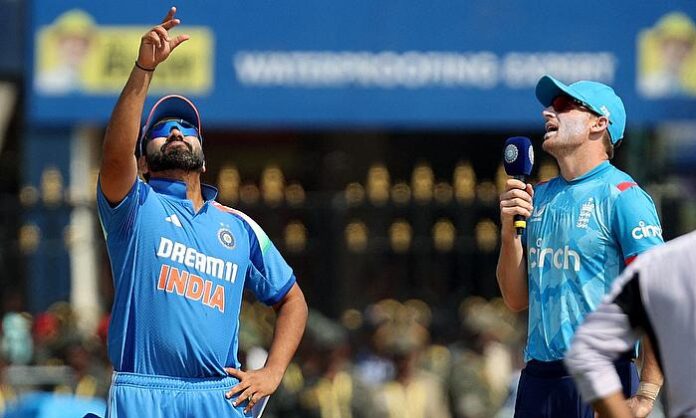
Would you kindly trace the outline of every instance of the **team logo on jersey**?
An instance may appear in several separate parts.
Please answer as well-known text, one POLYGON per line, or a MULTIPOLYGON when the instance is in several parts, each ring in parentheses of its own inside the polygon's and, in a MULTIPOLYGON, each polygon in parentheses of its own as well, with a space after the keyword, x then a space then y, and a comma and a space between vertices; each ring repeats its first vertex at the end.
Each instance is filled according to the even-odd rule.
POLYGON ((513 144, 509 144, 505 149, 504 154, 504 158, 507 163, 513 163, 518 157, 518 151, 517 147, 513 144))
POLYGON ((233 249, 235 246, 235 239, 233 235, 229 229, 225 228, 221 228, 217 234, 218 239, 222 245, 229 249, 233 249))
POLYGON ((595 207, 594 199, 591 196, 582 206, 576 225, 576 228, 587 229, 590 219, 595 207))

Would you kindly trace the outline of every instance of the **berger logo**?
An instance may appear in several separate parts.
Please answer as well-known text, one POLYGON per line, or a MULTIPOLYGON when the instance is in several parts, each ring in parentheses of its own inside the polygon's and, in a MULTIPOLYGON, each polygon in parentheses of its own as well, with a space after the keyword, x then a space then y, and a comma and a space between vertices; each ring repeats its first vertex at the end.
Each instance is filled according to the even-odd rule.
POLYGON ((632 230, 632 237, 637 240, 642 240, 640 239, 647 238, 658 237, 662 238, 662 230, 660 226, 654 225, 647 225, 644 221, 640 221, 637 227, 632 230))
POLYGON ((609 118, 611 114, 607 107, 603 105, 600 108, 601 113, 608 118, 609 118))
POLYGON ((235 246, 235 240, 233 235, 229 229, 225 228, 221 228, 217 234, 218 239, 222 245, 229 249, 233 249, 235 246))
POLYGON ((513 144, 509 144, 505 149, 504 154, 504 158, 507 163, 513 163, 518 157, 518 151, 517 146, 513 144))
POLYGON ((587 229, 590 219, 595 207, 594 199, 591 196, 581 207, 580 215, 576 224, 576 228, 587 229))
POLYGON ((165 218, 165 221, 173 224, 178 227, 182 227, 182 225, 179 219, 176 214, 172 214, 172 215, 165 218))

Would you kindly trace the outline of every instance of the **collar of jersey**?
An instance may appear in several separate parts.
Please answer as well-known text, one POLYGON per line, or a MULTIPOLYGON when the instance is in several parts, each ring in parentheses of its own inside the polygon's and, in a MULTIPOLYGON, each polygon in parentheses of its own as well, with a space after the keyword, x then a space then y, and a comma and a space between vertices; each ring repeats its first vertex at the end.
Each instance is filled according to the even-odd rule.
MULTIPOLYGON (((186 184, 184 181, 162 178, 151 178, 148 183, 156 192, 180 199, 187 199, 186 190, 186 184)), ((215 187, 205 184, 201 184, 201 190, 204 200, 207 202, 215 199, 219 191, 215 187)))
MULTIPOLYGON (((569 181, 565 181, 570 184, 575 184, 599 175, 610 168, 612 166, 608 160, 604 161, 597 166, 586 173, 569 181)), ((562 179, 564 177, 558 176, 562 179)))

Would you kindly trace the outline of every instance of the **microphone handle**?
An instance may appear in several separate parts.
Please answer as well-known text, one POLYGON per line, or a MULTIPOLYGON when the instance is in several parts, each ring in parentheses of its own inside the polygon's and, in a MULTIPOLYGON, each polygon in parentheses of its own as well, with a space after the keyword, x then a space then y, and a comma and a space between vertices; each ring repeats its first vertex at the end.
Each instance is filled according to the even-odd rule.
MULTIPOLYGON (((515 215, 513 221, 518 236, 522 235, 522 234, 526 228, 527 224, 525 217, 521 215, 515 215)), ((515 175, 514 178, 521 181, 527 185, 527 176, 523 175, 515 175)))

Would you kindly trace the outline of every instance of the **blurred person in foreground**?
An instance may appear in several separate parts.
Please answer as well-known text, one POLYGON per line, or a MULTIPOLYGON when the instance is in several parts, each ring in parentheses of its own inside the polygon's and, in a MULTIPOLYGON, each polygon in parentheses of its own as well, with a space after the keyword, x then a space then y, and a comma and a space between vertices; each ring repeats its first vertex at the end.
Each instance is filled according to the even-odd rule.
MULTIPOLYGON (((506 305, 514 312, 529 308, 528 334, 525 355, 526 365, 521 374, 515 409, 515 418, 561 417, 593 417, 592 407, 584 402, 562 362, 575 331, 589 313, 596 309, 618 275, 637 255, 662 242, 660 223, 652 200, 629 175, 616 168, 609 162, 623 137, 626 118, 623 102, 611 87, 597 82, 581 80, 568 86, 549 76, 543 76, 536 85, 536 97, 545 108, 542 113, 545 123, 543 149, 555 158, 561 175, 535 187, 510 178, 500 199, 501 219, 501 246, 497 268, 497 279, 506 305), (515 215, 527 217, 528 228, 519 236, 512 222, 515 215)), ((626 395, 630 400, 635 416, 644 417, 653 409, 653 394, 638 390, 638 375, 632 353, 627 353, 615 362, 626 395)), ((640 382, 662 385, 662 375, 648 343, 641 344, 642 367, 640 382)))
POLYGON ((451 346, 452 361, 448 385, 452 401, 454 416, 458 418, 478 418, 491 417, 495 412, 500 410, 509 392, 510 381, 514 371, 513 366, 512 341, 520 337, 521 333, 516 330, 516 315, 496 301, 489 302, 482 298, 473 296, 463 301, 460 306, 460 317, 463 335, 458 341, 451 346))
POLYGON ((176 9, 172 7, 161 24, 154 27, 142 37, 137 60, 113 112, 104 138, 103 155, 97 192, 99 214, 111 262, 115 291, 108 345, 109 356, 115 369, 107 413, 109 417, 145 416, 150 417, 193 416, 199 417, 250 416, 253 405, 276 390, 303 334, 308 307, 292 271, 262 229, 246 215, 216 202, 217 189, 201 183, 200 176, 205 171, 200 118, 197 109, 187 98, 169 95, 156 103, 150 112, 138 143, 139 124, 149 85, 159 64, 166 60, 172 51, 188 39, 188 35, 171 36, 169 31, 181 22, 174 17, 176 9), (237 356, 240 305, 244 288, 250 290, 259 300, 276 308, 277 320, 267 362, 262 369, 242 372, 237 356), (144 183, 138 176, 138 168, 149 181, 144 183), (138 159, 133 155, 137 144, 141 153, 138 159))
POLYGON ((306 418, 371 418, 375 413, 372 396, 368 386, 363 383, 355 374, 350 359, 350 350, 348 330, 339 323, 322 315, 316 311, 310 311, 306 334, 301 351, 302 368, 305 385, 299 396, 299 415, 306 418))
POLYGON ((376 418, 451 418, 449 402, 443 381, 438 376, 419 367, 420 358, 429 340, 429 334, 426 328, 417 323, 387 322, 379 327, 374 336, 378 348, 392 359, 395 370, 395 374, 392 380, 385 381, 376 389, 374 396, 376 418))
MULTIPOLYGON (((668 412, 669 417, 696 417, 696 353, 693 349, 696 345, 696 281, 694 274, 696 267, 696 256, 693 249, 696 244, 696 232, 692 232, 642 256, 617 279, 608 298, 579 328, 565 361, 585 399, 591 401, 602 417, 632 417, 631 412, 627 409, 615 370, 611 367, 612 361, 624 352, 632 349, 638 339, 647 334, 655 350, 660 365, 665 374, 668 412)), ((659 386, 644 383, 644 390, 656 397, 660 390, 659 386)))

